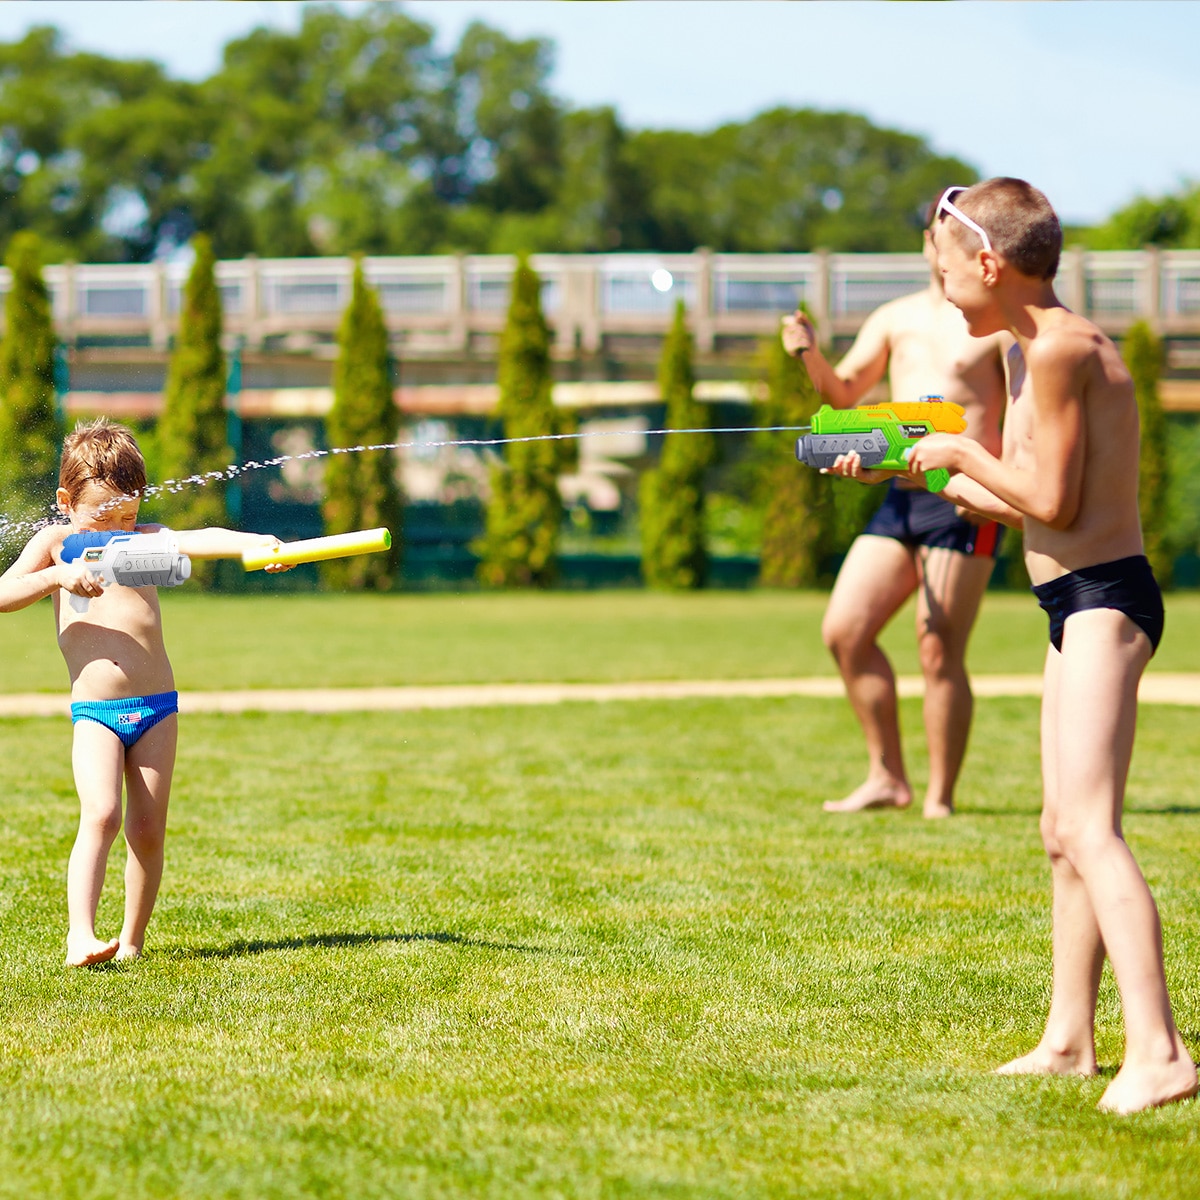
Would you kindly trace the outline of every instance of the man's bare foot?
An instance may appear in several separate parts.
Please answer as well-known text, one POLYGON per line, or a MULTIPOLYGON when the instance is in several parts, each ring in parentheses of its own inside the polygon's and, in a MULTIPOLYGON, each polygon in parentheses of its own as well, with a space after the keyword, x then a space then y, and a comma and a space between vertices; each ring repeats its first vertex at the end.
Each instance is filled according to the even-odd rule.
POLYGON ((141 957, 142 953, 142 948, 128 944, 121 944, 115 956, 115 961, 122 962, 135 960, 141 957))
POLYGON ((1001 1075, 1041 1075, 1094 1076, 1098 1070, 1093 1050, 1063 1052, 1053 1051, 1040 1044, 1030 1052, 994 1069, 993 1073, 1001 1075))
POLYGON ((926 801, 923 810, 923 816, 927 819, 942 819, 950 817, 954 815, 954 809, 952 804, 946 804, 939 802, 932 802, 926 801))
POLYGON ((75 938, 69 937, 65 963, 69 967, 85 967, 105 962, 117 955, 120 947, 119 938, 106 942, 93 936, 75 938))
POLYGON ((1099 1110, 1120 1114, 1130 1114, 1192 1097, 1200 1091, 1196 1069, 1181 1039, 1176 1035, 1176 1052, 1172 1061, 1136 1066, 1125 1063, 1106 1089, 1098 1105, 1099 1110))
POLYGON ((880 782, 868 780, 848 796, 839 801, 826 801, 823 805, 823 811, 831 813, 850 813, 873 809, 891 807, 899 809, 907 808, 911 803, 911 792, 906 784, 886 781, 880 782))

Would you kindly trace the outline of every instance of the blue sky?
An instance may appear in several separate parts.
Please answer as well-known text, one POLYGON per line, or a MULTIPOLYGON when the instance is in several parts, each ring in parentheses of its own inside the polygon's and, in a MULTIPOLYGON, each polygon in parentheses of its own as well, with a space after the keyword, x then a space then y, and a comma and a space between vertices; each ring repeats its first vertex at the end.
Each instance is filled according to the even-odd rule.
MULTIPOLYGON (((937 150, 971 161, 982 173, 1022 175, 1046 191, 1066 221, 1095 222, 1139 194, 1158 195, 1200 178, 1200 72, 1195 65, 1200 39, 1200 4, 1191 0, 971 0, 943 3, 860 0, 626 0, 622 3, 548 0, 410 0, 404 7, 436 28, 442 45, 451 46, 471 19, 481 19, 516 37, 547 36, 558 46, 552 88, 573 106, 612 104, 629 127, 710 128, 778 104, 859 111, 878 123, 925 136, 937 150)), ((0 40, 14 40, 33 24, 56 24, 73 47, 122 56, 156 58, 178 77, 201 79, 219 66, 222 44, 259 24, 296 28, 305 3, 217 0, 10 0, 0 5, 0 40)))

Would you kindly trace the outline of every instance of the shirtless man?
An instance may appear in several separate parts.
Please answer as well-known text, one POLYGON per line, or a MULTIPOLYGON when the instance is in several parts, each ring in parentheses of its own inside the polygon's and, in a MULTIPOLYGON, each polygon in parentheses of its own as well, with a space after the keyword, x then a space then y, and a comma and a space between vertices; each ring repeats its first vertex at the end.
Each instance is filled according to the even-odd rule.
MULTIPOLYGON (((893 480, 882 508, 854 542, 838 575, 823 622, 823 637, 839 667, 849 699, 866 737, 869 763, 866 781, 843 799, 824 803, 826 812, 854 812, 877 807, 907 808, 913 798, 902 758, 895 676, 877 637, 912 593, 917 592, 916 629, 925 684, 923 709, 929 757, 929 776, 923 814, 930 819, 952 815, 954 787, 966 750, 974 702, 964 663, 968 638, 993 568, 1000 530, 996 522, 964 518, 952 504, 903 478, 893 480)), ((966 434, 992 452, 998 452, 1005 393, 1003 354, 1012 340, 1005 334, 973 339, 959 311, 945 299, 930 231, 925 229, 924 252, 931 269, 930 285, 921 292, 886 303, 868 317, 850 350, 834 369, 821 354, 812 325, 800 311, 784 319, 782 337, 787 352, 801 356, 821 399, 837 408, 854 407, 888 374, 892 400, 909 402, 934 393, 965 408, 966 434)), ((854 477, 874 483, 896 473, 859 470, 854 477)))
POLYGON ((1052 289, 1062 241, 1057 217, 1043 194, 1021 180, 1002 178, 948 191, 939 203, 935 248, 948 299, 962 310, 972 334, 985 337, 1007 329, 1016 339, 1010 358, 1011 393, 1000 458, 979 443, 940 434, 920 440, 909 461, 914 473, 941 467, 955 472, 945 493, 959 504, 1024 530, 1025 565, 1051 625, 1042 700, 1043 841, 1051 862, 1053 894, 1052 993, 1045 1030, 1035 1049, 998 1069, 1003 1074, 1096 1075, 1094 1021, 1102 964, 1108 953, 1120 994, 1126 1029, 1125 1060, 1099 1101, 1104 1110, 1126 1114, 1196 1094, 1198 1074, 1173 1020, 1165 979, 1161 929, 1155 902, 1120 830, 1124 793, 1134 741, 1138 682, 1163 632, 1162 598, 1143 551, 1138 505, 1139 429, 1132 380, 1112 342, 1094 324, 1062 307, 1052 289))

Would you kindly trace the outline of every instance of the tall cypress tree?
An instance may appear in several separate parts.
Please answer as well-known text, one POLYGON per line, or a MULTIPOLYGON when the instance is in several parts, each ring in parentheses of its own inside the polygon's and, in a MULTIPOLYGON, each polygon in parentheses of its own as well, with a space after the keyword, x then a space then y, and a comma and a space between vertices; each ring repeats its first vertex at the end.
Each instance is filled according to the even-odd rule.
MULTIPOLYGON (((574 457, 566 442, 546 440, 506 445, 503 465, 493 469, 484 535, 472 545, 481 558, 478 570, 479 579, 488 586, 550 586, 557 577, 557 549, 563 509, 557 478, 574 457)), ((513 276, 511 298, 498 361, 499 409, 505 438, 519 438, 567 432, 568 421, 553 408, 550 357, 550 334, 541 308, 540 278, 522 255, 513 276)))
POLYGON ((55 403, 54 370, 55 335, 48 291, 42 277, 39 240, 33 233, 18 233, 12 238, 5 261, 11 273, 11 283, 5 304, 5 334, 0 349, 0 495, 8 518, 24 518, 44 515, 53 503, 63 432, 62 422, 55 403))
POLYGON ((1167 426, 1159 394, 1158 384, 1163 364, 1163 345, 1146 322, 1140 321, 1129 327, 1122 349, 1124 358, 1133 378, 1138 409, 1140 430, 1139 505, 1146 553, 1156 575, 1163 584, 1170 584, 1172 561, 1165 542, 1169 483, 1167 426))
MULTIPOLYGON (((399 417, 394 400, 392 363, 383 311, 375 290, 366 284, 360 260, 355 266, 350 302, 342 317, 338 334, 339 353, 334 372, 334 403, 325 425, 330 447, 389 446, 397 440, 399 417)), ((321 577, 327 587, 342 590, 386 590, 392 587, 400 556, 402 498, 396 478, 397 455, 392 448, 331 455, 326 461, 325 494, 322 510, 327 535, 383 526, 393 531, 391 551, 322 562, 321 577)))
MULTIPOLYGON (((165 480, 182 480, 224 470, 233 459, 227 443, 227 421, 224 406, 226 387, 225 358, 221 347, 222 308, 215 276, 215 258, 208 236, 197 234, 192 243, 195 257, 183 294, 179 330, 169 367, 162 414, 157 431, 161 472, 165 480)), ((215 479, 202 484, 193 483, 162 494, 160 509, 155 515, 165 523, 183 529, 225 524, 226 519, 225 480, 215 479)), ((193 579, 202 586, 211 586, 216 573, 213 562, 193 562, 193 579)))
MULTIPOLYGON (((704 474, 715 458, 715 439, 708 433, 666 434, 658 467, 644 473, 639 492, 643 555, 641 573, 649 586, 672 589, 700 588, 706 583, 708 560, 706 544, 704 474)), ((707 411, 694 397, 693 342, 686 324, 684 305, 680 302, 664 345, 658 373, 660 394, 666 406, 665 428, 674 430, 706 428, 708 421, 707 411)))
MULTIPOLYGON (((764 432, 756 436, 760 497, 765 509, 760 581, 764 586, 785 588, 808 587, 817 584, 821 557, 828 547, 833 498, 828 480, 797 462, 795 452, 797 432, 764 432)), ((807 424, 821 401, 802 362, 788 354, 777 336, 765 344, 767 397, 760 409, 760 423, 764 428, 807 424)))

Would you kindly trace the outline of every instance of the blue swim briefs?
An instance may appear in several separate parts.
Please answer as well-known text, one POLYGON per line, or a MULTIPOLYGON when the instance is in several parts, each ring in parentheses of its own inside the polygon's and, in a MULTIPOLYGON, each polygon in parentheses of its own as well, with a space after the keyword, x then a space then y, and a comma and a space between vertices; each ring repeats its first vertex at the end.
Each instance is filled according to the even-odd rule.
POLYGON ((103 700, 73 702, 71 706, 72 722, 76 723, 82 720, 91 721, 102 725, 114 733, 127 749, 132 747, 140 737, 166 717, 178 712, 178 695, 177 690, 148 696, 103 700))

